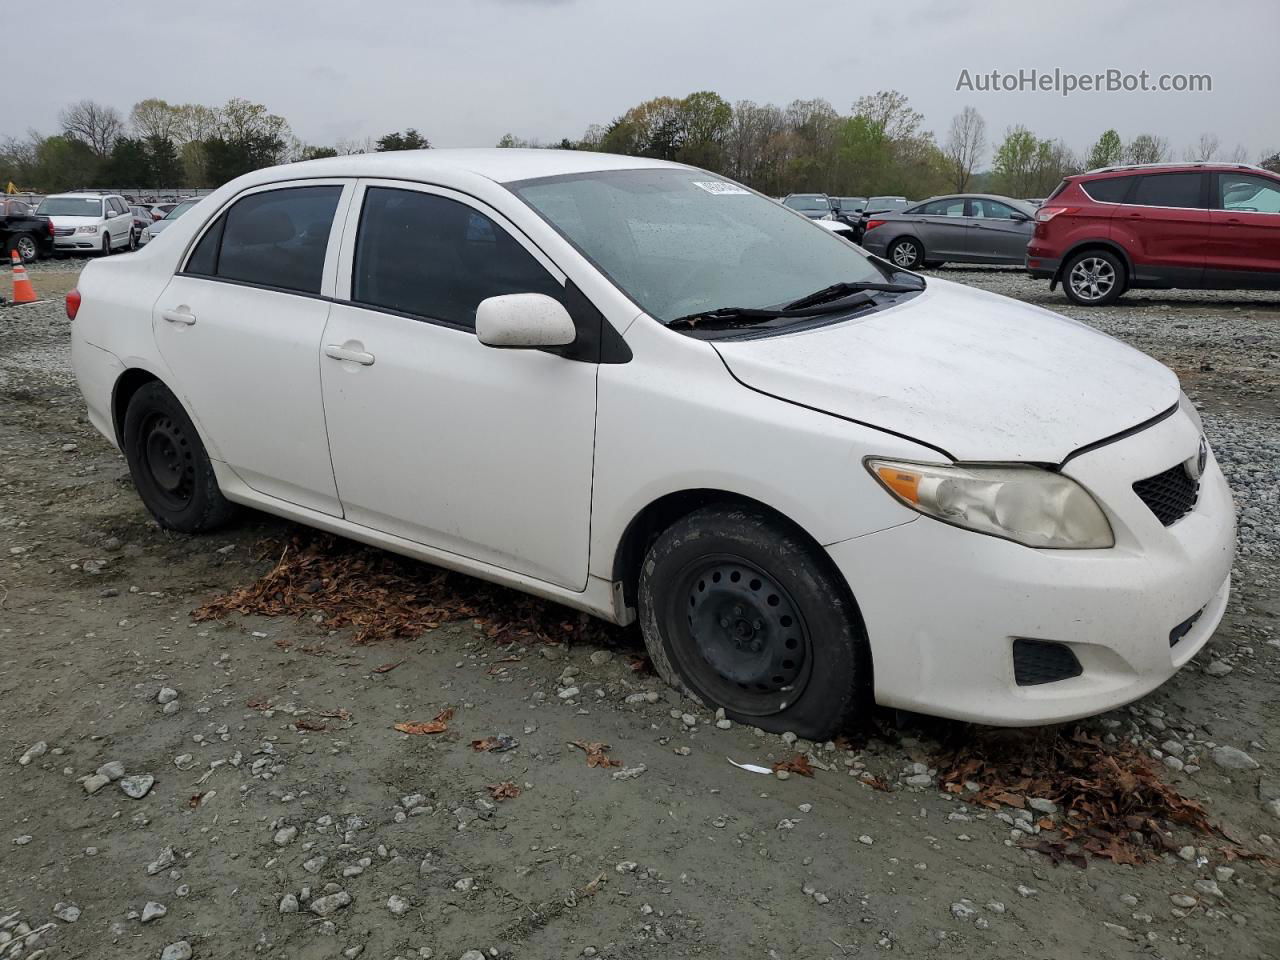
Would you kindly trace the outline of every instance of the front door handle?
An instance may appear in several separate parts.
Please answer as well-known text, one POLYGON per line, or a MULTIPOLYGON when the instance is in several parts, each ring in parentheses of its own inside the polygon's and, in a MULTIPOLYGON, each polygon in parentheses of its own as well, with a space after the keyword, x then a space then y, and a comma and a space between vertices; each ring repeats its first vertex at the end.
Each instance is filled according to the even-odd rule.
POLYGON ((353 349, 337 344, 327 344, 324 349, 325 355, 333 359, 353 362, 365 366, 373 365, 375 358, 371 353, 353 349))
POLYGON ((196 324, 196 317, 184 307, 180 307, 175 309, 162 311, 161 315, 164 320, 168 322, 190 326, 196 324))

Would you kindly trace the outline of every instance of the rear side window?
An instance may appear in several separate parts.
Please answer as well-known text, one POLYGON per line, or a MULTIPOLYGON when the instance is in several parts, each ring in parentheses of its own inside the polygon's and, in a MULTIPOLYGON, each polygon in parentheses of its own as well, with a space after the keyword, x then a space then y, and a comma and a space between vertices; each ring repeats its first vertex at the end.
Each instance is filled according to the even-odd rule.
POLYGON ((1221 210, 1243 212, 1280 213, 1280 182, 1251 174, 1223 173, 1218 175, 1219 187, 1219 196, 1214 208, 1221 210))
POLYGON ((543 293, 563 302, 564 287, 499 225, 465 204, 437 195, 391 188, 371 187, 366 192, 356 242, 351 299, 355 302, 413 316, 441 321, 468 330, 474 329, 477 305, 488 297, 516 293, 543 293))
POLYGON ((303 293, 319 294, 329 234, 342 187, 334 185, 288 188, 252 194, 235 203, 204 236, 188 260, 185 272, 303 293))
POLYGON ((1203 207, 1201 196, 1202 173, 1172 173, 1139 176, 1131 203, 1136 205, 1187 208, 1203 207))
POLYGON ((946 198, 924 204, 917 208, 914 213, 923 215, 957 217, 965 217, 965 200, 961 198, 946 198))
MULTIPOLYGON (((1115 203, 1122 203, 1134 178, 1130 176, 1123 176, 1083 182, 1080 188, 1092 199, 1100 202, 1115 203)), ((1067 184, 1065 180, 1059 190, 1067 184)), ((1054 196, 1060 191, 1055 191, 1054 196)))

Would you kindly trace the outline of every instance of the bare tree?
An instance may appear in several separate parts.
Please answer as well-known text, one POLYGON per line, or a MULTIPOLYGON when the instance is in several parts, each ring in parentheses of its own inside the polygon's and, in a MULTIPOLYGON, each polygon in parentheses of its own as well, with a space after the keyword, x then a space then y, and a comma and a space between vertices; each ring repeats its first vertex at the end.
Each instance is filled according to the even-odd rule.
POLYGON ((64 108, 59 115, 59 120, 65 134, 88 145, 97 156, 104 157, 109 154, 117 138, 123 133, 124 124, 118 110, 86 99, 64 108))
POLYGON ((1219 139, 1214 133, 1202 133, 1196 143, 1186 148, 1184 152, 1184 158, 1191 162, 1204 162, 1216 159, 1218 154, 1220 143, 1219 139))
POLYGON ((362 140, 358 140, 346 138, 338 140, 334 148, 340 156, 356 155, 376 152, 376 144, 372 136, 367 136, 362 140))
POLYGON ((1228 162, 1235 163, 1245 163, 1250 162, 1250 155, 1248 150, 1243 144, 1237 144, 1226 158, 1228 162))
POLYGON ((219 119, 218 110, 200 104, 184 104, 174 107, 175 121, 171 131, 172 136, 182 143, 189 143, 206 139, 213 136, 217 129, 219 119))
POLYGON ((985 121, 975 108, 967 106, 953 118, 948 138, 943 150, 948 166, 953 186, 958 193, 966 190, 977 165, 985 154, 986 149, 985 130, 985 121))

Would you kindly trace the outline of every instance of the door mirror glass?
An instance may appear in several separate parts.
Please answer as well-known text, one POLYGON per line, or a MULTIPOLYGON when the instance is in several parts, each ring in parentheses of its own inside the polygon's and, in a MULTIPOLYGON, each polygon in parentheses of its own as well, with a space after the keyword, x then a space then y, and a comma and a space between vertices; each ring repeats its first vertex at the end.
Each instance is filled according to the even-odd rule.
POLYGON ((576 330, 569 314, 562 304, 546 295, 534 293, 520 293, 489 297, 479 303, 476 314, 476 332, 481 343, 496 348, 537 348, 567 346, 576 339, 576 330))

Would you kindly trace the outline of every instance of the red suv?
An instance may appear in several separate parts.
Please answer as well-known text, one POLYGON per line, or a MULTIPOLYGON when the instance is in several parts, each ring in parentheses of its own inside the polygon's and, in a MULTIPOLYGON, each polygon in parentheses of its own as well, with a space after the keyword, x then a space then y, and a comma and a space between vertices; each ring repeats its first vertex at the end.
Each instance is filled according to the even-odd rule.
POLYGON ((1078 304, 1094 306, 1112 303, 1129 288, 1280 289, 1280 176, 1250 164, 1184 163, 1109 167, 1066 178, 1037 211, 1034 233, 1027 246, 1026 265, 1032 276, 1050 279, 1052 290, 1060 280, 1069 299, 1078 304))

